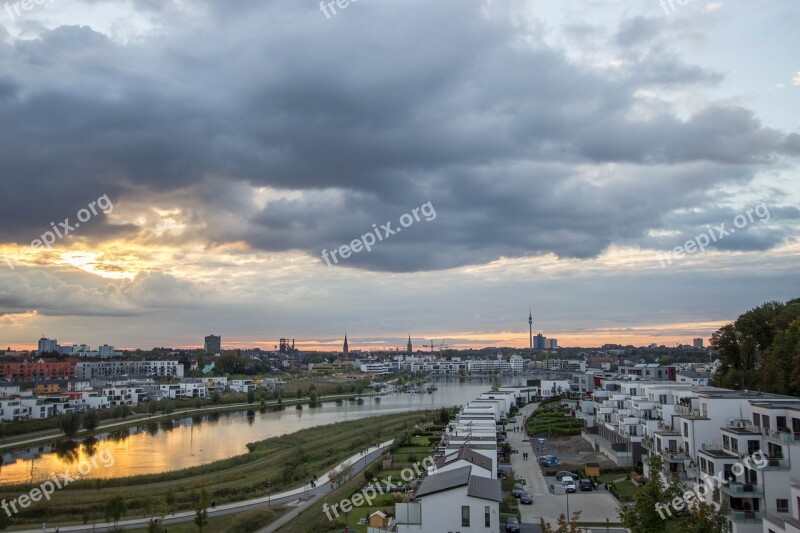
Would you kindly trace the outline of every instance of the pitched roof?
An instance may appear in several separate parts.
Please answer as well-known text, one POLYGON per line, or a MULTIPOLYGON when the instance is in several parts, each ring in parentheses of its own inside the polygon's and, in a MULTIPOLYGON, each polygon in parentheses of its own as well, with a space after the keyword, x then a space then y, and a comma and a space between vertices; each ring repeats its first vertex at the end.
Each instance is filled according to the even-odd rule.
POLYGON ((438 457, 435 462, 437 468, 441 468, 452 463, 460 460, 464 460, 479 467, 491 472, 492 468, 492 460, 488 457, 477 452, 469 447, 465 447, 460 449, 456 452, 448 454, 443 457, 438 457))
POLYGON ((463 486, 467 486, 470 481, 471 466, 466 466, 451 471, 436 473, 425 478, 416 492, 416 497, 420 497, 431 494, 444 491, 463 486))
POLYGON ((469 480, 468 495, 477 498, 499 502, 502 501, 502 493, 501 482, 496 479, 487 478, 479 476, 470 476, 469 480))

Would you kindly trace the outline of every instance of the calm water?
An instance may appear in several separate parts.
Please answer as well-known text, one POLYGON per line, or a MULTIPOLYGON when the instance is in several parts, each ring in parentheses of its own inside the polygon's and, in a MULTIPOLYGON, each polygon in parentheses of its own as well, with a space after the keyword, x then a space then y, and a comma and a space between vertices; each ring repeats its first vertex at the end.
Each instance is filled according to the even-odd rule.
POLYGON ((254 417, 248 417, 245 412, 239 412, 182 419, 167 426, 162 424, 130 428, 129 434, 100 434, 94 447, 94 465, 84 444, 76 448, 57 449, 54 445, 39 446, 2 455, 3 465, 0 469, 0 485, 39 482, 51 477, 54 473, 68 470, 74 474, 81 468, 84 478, 113 478, 165 472, 200 465, 246 453, 246 444, 312 427, 382 414, 463 405, 490 388, 490 382, 480 383, 437 382, 439 389, 431 394, 393 393, 382 397, 366 399, 362 404, 345 400, 341 405, 326 403, 320 407, 298 410, 292 405, 281 411, 259 413, 257 409, 254 417))

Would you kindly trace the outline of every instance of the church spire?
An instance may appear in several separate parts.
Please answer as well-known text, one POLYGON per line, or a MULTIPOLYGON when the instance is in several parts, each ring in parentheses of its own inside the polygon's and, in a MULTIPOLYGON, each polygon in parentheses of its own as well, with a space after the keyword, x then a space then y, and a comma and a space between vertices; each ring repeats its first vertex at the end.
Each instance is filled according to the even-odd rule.
POLYGON ((347 336, 345 333, 343 348, 343 353, 346 360, 349 353, 349 348, 348 343, 347 336))

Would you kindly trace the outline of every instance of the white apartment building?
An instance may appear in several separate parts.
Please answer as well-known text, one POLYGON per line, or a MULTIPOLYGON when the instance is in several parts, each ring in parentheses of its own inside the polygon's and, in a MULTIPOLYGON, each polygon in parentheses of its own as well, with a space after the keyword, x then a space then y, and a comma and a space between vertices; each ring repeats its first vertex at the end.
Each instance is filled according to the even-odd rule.
POLYGON ((255 385, 252 379, 240 379, 238 380, 230 380, 229 387, 232 390, 239 393, 246 393, 250 391, 255 389, 255 385))
POLYGON ((159 378, 165 378, 184 377, 184 367, 180 362, 167 360, 142 360, 138 361, 111 361, 79 362, 76 366, 76 380, 89 380, 101 378, 114 379, 112 378, 147 376, 159 378))
POLYGON ((472 474, 472 465, 436 473, 425 478, 415 494, 418 503, 396 504, 397 533, 421 533, 459 531, 494 533, 500 529, 499 505, 502 498, 501 484, 499 480, 472 474))

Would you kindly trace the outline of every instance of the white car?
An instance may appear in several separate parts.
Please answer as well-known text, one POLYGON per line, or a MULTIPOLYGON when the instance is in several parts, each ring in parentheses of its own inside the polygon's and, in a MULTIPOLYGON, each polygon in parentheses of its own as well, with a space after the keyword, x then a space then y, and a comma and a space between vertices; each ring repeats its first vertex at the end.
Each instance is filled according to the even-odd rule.
POLYGON ((564 476, 561 480, 564 487, 567 493, 576 493, 577 489, 574 479, 570 476, 564 476))

